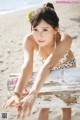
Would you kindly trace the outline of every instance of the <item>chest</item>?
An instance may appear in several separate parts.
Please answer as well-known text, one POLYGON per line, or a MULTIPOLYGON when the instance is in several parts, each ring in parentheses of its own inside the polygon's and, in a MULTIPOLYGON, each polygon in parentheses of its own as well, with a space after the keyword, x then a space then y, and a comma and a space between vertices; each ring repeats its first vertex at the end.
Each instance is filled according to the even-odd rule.
POLYGON ((37 53, 42 59, 47 59, 50 54, 53 53, 54 53, 55 49, 53 48, 49 49, 39 49, 37 53))

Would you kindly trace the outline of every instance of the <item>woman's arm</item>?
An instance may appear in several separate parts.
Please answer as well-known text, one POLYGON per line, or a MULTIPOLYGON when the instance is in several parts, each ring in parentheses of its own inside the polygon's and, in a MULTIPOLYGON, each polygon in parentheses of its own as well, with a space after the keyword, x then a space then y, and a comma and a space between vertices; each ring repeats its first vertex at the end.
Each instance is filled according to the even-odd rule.
POLYGON ((54 53, 53 53, 49 56, 44 64, 41 68, 39 72, 33 85, 31 91, 31 93, 34 92, 38 93, 40 89, 44 83, 51 70, 56 63, 58 63, 58 62, 63 56, 70 48, 71 46, 72 40, 70 36, 65 36, 67 37, 63 37, 65 38, 58 44, 56 49, 54 53))
POLYGON ((67 51, 69 50, 71 45, 72 39, 70 37, 66 37, 68 38, 63 40, 65 41, 63 41, 58 44, 54 54, 53 56, 53 53, 48 57, 44 64, 41 68, 37 75, 37 76, 33 85, 28 95, 20 101, 20 106, 21 104, 22 108, 19 112, 18 117, 20 117, 21 115, 21 113, 23 110, 22 117, 23 119, 26 115, 26 111, 28 114, 29 115, 30 115, 33 105, 37 97, 39 91, 43 85, 46 79, 50 72, 52 67, 59 61, 66 52, 67 51))
POLYGON ((19 93, 21 95, 24 88, 27 83, 27 82, 30 78, 33 70, 33 53, 34 49, 33 51, 32 41, 30 36, 26 37, 25 37, 23 44, 24 54, 24 64, 23 64, 20 76, 15 89, 14 92, 15 93, 19 93))

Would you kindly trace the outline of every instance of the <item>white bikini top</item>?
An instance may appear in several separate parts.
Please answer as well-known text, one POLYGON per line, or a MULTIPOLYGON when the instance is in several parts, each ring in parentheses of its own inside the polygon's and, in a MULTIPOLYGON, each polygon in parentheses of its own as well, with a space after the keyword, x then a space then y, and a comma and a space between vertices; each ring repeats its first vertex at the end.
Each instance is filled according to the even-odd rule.
MULTIPOLYGON (((67 51, 64 55, 59 61, 58 64, 60 64, 64 63, 67 59, 67 58, 69 51, 67 51)), ((37 52, 37 56, 38 58, 37 59, 43 63, 44 63, 46 59, 42 59, 39 53, 39 51, 37 52)))

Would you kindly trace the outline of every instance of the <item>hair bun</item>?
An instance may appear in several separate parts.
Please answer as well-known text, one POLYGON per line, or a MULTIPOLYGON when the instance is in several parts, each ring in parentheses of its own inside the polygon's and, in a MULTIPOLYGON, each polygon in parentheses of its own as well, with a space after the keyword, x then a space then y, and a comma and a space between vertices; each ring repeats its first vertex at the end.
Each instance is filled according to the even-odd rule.
POLYGON ((53 4, 48 2, 46 5, 46 6, 51 8, 54 9, 54 8, 53 4))

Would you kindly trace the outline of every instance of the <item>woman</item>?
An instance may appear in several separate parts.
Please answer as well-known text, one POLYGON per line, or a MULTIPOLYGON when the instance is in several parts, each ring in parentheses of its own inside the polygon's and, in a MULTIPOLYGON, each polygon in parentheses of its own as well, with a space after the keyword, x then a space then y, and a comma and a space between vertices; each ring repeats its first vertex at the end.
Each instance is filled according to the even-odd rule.
MULTIPOLYGON (((31 14, 30 15, 29 17, 31 25, 32 31, 32 33, 26 37, 25 36, 24 43, 24 62, 21 73, 20 78, 20 79, 17 84, 15 89, 14 94, 4 105, 4 108, 11 106, 13 106, 18 107, 18 111, 19 111, 18 117, 20 117, 22 113, 22 118, 23 120, 27 111, 28 115, 30 114, 34 103, 37 97, 39 91, 43 85, 46 79, 50 73, 51 71, 63 69, 73 67, 77 66, 76 65, 75 59, 73 54, 71 50, 70 49, 72 42, 72 40, 70 36, 66 34, 59 31, 59 19, 56 13, 52 4, 50 3, 48 3, 36 11, 31 14), (29 93, 26 97, 21 100, 20 100, 23 89, 27 82, 30 78, 32 74, 33 68, 33 56, 34 50, 38 51, 38 57, 41 59, 42 65, 35 79, 35 81, 29 93)), ((42 108, 40 111, 39 115, 38 120, 48 120, 49 110, 49 108, 42 108)), ((62 116, 62 120, 71 120, 71 109, 69 108, 62 108, 63 115, 62 116)))

